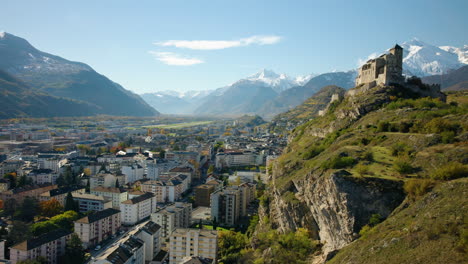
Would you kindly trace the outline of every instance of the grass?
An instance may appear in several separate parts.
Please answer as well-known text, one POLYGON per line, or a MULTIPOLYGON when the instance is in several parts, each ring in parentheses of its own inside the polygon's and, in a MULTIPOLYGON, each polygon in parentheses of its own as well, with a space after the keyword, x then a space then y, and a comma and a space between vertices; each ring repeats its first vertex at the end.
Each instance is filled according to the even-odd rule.
MULTIPOLYGON (((211 225, 203 225, 203 229, 208 230, 213 230, 213 226, 211 225)), ((217 227, 217 229, 215 230, 220 231, 228 231, 230 230, 222 227, 217 227)), ((197 223, 194 228, 198 228, 199 225, 197 223)))
POLYGON ((468 187, 468 178, 457 180, 443 183, 408 207, 398 211, 382 223, 373 228, 355 242, 340 250, 338 254, 327 263, 333 264, 350 263, 370 264, 415 263, 466 263, 466 254, 467 246, 464 236, 467 230, 468 211, 461 209, 468 207, 468 196, 464 195, 468 187))
POLYGON ((178 129, 196 126, 205 125, 215 122, 213 121, 195 121, 193 122, 187 122, 172 124, 162 124, 150 126, 145 126, 142 128, 153 128, 172 129, 178 129))

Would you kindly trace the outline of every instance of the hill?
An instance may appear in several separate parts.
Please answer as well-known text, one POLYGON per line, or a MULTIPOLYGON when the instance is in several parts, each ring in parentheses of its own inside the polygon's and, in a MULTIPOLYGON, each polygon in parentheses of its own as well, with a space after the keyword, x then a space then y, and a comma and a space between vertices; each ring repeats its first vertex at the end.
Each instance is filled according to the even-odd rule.
POLYGON ((0 110, 0 119, 16 118, 21 117, 55 117, 78 116, 84 116, 93 115, 100 111, 99 107, 94 105, 65 98, 56 97, 37 90, 28 86, 9 74, 0 70, 0 105, 2 106, 0 110))
POLYGON ((82 101, 92 105, 98 106, 99 110, 97 113, 102 114, 128 116, 152 116, 160 114, 145 102, 137 95, 125 89, 121 86, 96 72, 89 66, 83 63, 69 61, 58 56, 43 52, 38 50, 25 40, 25 39, 6 33, 0 37, 0 68, 24 82, 30 87, 35 88, 51 95, 82 101))
POLYGON ((273 118, 270 124, 270 130, 277 132, 283 132, 286 130, 291 130, 298 125, 303 123, 318 115, 320 110, 324 110, 330 101, 333 94, 339 94, 342 98, 347 90, 337 86, 326 86, 321 89, 301 104, 290 110, 284 113, 279 114, 273 118))
MULTIPOLYGON (((410 252, 415 260, 428 258, 424 256, 427 243, 443 244, 444 256, 452 253, 452 260, 462 259, 463 255, 454 255, 459 243, 466 243, 466 223, 462 223, 467 216, 465 193, 458 188, 443 187, 458 184, 452 180, 468 175, 466 135, 468 131, 468 116, 467 93, 450 94, 445 103, 445 95, 423 84, 407 84, 403 86, 380 86, 369 88, 364 86, 351 89, 342 100, 331 103, 325 115, 314 118, 293 130, 283 153, 267 169, 269 173, 268 188, 260 199, 259 221, 251 238, 252 249, 250 259, 262 258, 265 263, 282 263, 293 260, 289 256, 302 252, 299 259, 296 254, 295 263, 323 263, 333 257, 338 252, 336 263, 388 263, 389 255, 410 252), (285 238, 299 233, 308 233, 308 238, 315 241, 309 251, 299 251, 301 247, 296 244, 285 244, 285 238), (434 221, 442 223, 452 223, 450 229, 441 228, 433 242, 422 241, 418 249, 417 238, 431 228, 434 221), (435 199, 434 208, 450 199, 453 204, 428 216, 429 210, 420 199, 435 199), (406 229, 424 230, 421 234, 408 237, 406 229), (433 220, 417 220, 407 215, 415 215, 433 220), (381 247, 393 247, 394 242, 397 251, 390 251, 381 247), (462 208, 457 215, 453 216, 453 208, 462 208), (437 190, 443 190, 439 202, 437 190), (386 240, 378 242, 377 236, 386 240), (370 255, 377 259, 367 259, 370 255), (367 234, 370 240, 365 243, 367 234)), ((401 256, 401 263, 414 263, 401 256)))
POLYGON ((449 91, 457 91, 464 90, 468 89, 468 65, 458 68, 460 69, 450 71, 445 74, 428 76, 421 79, 426 83, 432 83, 441 85, 442 90, 449 91))

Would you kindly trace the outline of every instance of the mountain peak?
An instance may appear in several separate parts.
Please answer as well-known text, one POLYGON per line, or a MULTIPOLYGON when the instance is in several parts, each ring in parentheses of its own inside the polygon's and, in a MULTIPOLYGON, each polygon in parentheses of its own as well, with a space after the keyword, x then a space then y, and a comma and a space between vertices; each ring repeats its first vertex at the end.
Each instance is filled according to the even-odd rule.
POLYGON ((271 70, 263 68, 264 69, 262 69, 256 73, 250 76, 249 75, 249 79, 275 79, 280 77, 284 75, 285 74, 280 75, 271 70))
POLYGON ((4 31, 0 31, 0 38, 4 38, 6 36, 6 32, 4 31))

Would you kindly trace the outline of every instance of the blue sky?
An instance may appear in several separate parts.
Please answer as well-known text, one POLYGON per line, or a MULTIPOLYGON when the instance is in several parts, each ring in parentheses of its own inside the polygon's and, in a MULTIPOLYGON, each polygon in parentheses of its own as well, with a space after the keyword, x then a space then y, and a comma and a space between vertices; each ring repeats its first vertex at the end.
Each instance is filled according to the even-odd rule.
POLYGON ((362 1, 333 0, 311 1, 273 1, 237 0, 233 1, 173 0, 168 1, 86 0, 75 1, 51 0, 4 0, 1 4, 0 29, 26 39, 38 49, 73 60, 87 63, 100 73, 121 84, 127 89, 140 93, 161 90, 201 90, 218 88, 265 68, 293 76, 356 68, 359 59, 415 37, 435 45, 461 46, 468 43, 468 0, 433 1, 427 0, 386 1, 382 0, 362 1))

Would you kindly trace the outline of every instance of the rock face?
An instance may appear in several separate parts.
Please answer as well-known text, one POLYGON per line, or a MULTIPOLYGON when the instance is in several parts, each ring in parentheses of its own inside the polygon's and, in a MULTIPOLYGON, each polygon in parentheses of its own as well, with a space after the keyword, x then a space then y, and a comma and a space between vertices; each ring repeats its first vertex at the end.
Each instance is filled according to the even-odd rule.
POLYGON ((374 178, 368 178, 358 179, 350 176, 347 171, 341 170, 324 177, 317 177, 317 175, 311 175, 304 180, 293 183, 290 189, 295 190, 295 195, 298 200, 295 204, 285 200, 282 196, 280 190, 274 190, 269 206, 269 215, 274 227, 284 232, 303 227, 314 231, 314 235, 324 245, 322 249, 325 255, 342 248, 357 238, 360 230, 364 225, 368 224, 372 214, 378 214, 385 218, 404 200, 405 196, 402 187, 402 183, 389 180, 374 178))

